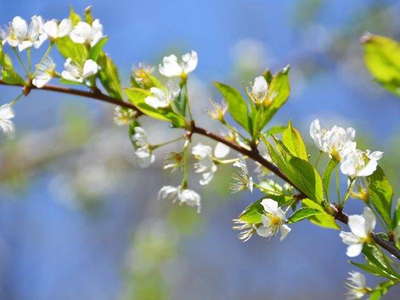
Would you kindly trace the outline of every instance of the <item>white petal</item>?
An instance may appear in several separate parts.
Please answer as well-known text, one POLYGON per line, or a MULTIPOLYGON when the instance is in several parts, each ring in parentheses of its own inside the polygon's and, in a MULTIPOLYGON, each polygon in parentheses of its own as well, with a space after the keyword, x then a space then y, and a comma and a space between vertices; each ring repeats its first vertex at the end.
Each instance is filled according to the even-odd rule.
POLYGON ((32 83, 33 85, 39 88, 41 88, 47 84, 52 78, 52 77, 49 73, 45 72, 44 72, 37 75, 33 78, 32 83))
POLYGON ((346 243, 344 244, 349 245, 358 244, 360 241, 359 237, 355 235, 351 232, 347 232, 341 231, 339 234, 339 235, 342 239, 343 243, 346 243))
POLYGON ((227 156, 229 154, 230 150, 230 148, 224 144, 220 142, 218 142, 215 147, 214 152, 215 157, 219 158, 223 158, 227 156))
POLYGON ((86 61, 83 68, 83 78, 86 78, 93 75, 97 73, 99 69, 99 67, 96 62, 90 59, 86 61))
POLYGON ((189 53, 187 53, 182 56, 182 60, 184 64, 183 71, 183 72, 187 74, 195 70, 197 66, 198 62, 198 56, 196 51, 192 51, 189 53))
POLYGON ((181 75, 183 71, 181 67, 178 63, 177 61, 177 57, 174 55, 169 55, 171 56, 164 57, 163 60, 163 64, 159 65, 159 71, 163 76, 170 77, 174 77, 179 76, 181 75))
POLYGON ((54 20, 47 21, 44 25, 44 30, 48 36, 49 36, 52 38, 57 38, 58 36, 58 24, 57 20, 53 19, 54 20))
POLYGON ((278 210, 278 204, 275 200, 269 199, 265 199, 261 201, 261 204, 266 212, 273 214, 278 210))
POLYGON ((13 18, 12 23, 12 29, 17 37, 18 38, 25 38, 28 33, 28 25, 26 21, 20 17, 18 16, 17 16, 13 18))
POLYGON ((363 238, 367 236, 367 234, 365 226, 365 219, 363 216, 357 215, 350 215, 348 219, 348 225, 352 233, 353 233, 357 236, 363 238))
POLYGON ((365 206, 363 214, 365 221, 365 229, 367 233, 369 233, 373 231, 376 225, 376 218, 374 214, 370 208, 365 206))
POLYGON ((88 23, 84 22, 79 22, 72 30, 70 34, 70 38, 71 38, 73 42, 81 44, 87 42, 87 41, 90 37, 91 33, 91 27, 88 23))
POLYGON ((347 247, 346 255, 350 257, 354 257, 358 256, 362 252, 363 244, 354 244, 347 247))
POLYGON ((280 237, 280 241, 281 241, 286 238, 286 237, 291 230, 291 228, 285 224, 281 226, 280 227, 280 232, 281 236, 280 237))
POLYGON ((61 37, 59 38, 66 36, 70 33, 72 29, 72 25, 71 20, 66 18, 67 19, 63 19, 58 26, 58 37, 61 37))
POLYGON ((268 90, 268 84, 264 77, 265 76, 259 76, 255 78, 254 81, 252 88, 252 93, 255 97, 259 99, 264 98, 268 90))

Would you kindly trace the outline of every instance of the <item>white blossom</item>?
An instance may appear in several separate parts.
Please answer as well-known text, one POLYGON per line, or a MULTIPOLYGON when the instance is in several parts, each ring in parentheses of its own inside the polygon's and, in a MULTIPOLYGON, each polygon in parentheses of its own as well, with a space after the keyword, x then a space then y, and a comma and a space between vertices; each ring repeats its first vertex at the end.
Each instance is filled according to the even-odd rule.
POLYGON ((33 85, 39 88, 41 88, 47 84, 53 77, 55 72, 55 68, 56 66, 54 62, 50 57, 47 56, 43 59, 42 59, 40 63, 36 65, 36 68, 32 82, 33 85))
POLYGON ((369 150, 363 151, 357 149, 348 153, 347 153, 341 163, 340 168, 341 172, 345 175, 352 177, 361 177, 368 176, 374 173, 376 169, 378 164, 378 160, 382 158, 383 152, 378 151, 370 152, 369 150))
POLYGON ((135 132, 132 137, 132 142, 134 145, 135 150, 134 154, 135 162, 142 168, 146 168, 150 166, 155 160, 155 155, 154 155, 150 145, 147 140, 147 135, 145 131, 142 127, 136 127, 134 128, 135 132))
POLYGON ((140 168, 146 168, 150 166, 155 160, 155 156, 152 152, 148 147, 143 147, 136 149, 134 153, 135 162, 139 165, 140 168))
POLYGON ((210 183, 214 176, 214 175, 218 169, 217 165, 215 162, 216 159, 220 159, 226 157, 229 153, 229 148, 225 145, 221 143, 217 143, 213 154, 212 147, 200 143, 192 148, 192 153, 195 158, 199 160, 195 165, 195 173, 202 173, 202 179, 198 182, 202 185, 206 185, 210 183))
POLYGON ((254 79, 254 80, 250 93, 251 97, 255 103, 262 104, 265 99, 267 95, 268 89, 268 84, 264 76, 259 76, 254 79))
POLYGON ((198 59, 197 52, 193 51, 185 54, 181 57, 180 63, 175 55, 170 55, 163 58, 163 62, 159 66, 159 71, 163 76, 170 77, 174 77, 185 76, 190 73, 196 69, 198 63, 198 59))
POLYGON ((376 224, 376 220, 375 216, 370 208, 366 207, 365 206, 363 215, 353 215, 349 216, 348 225, 351 231, 352 232, 347 232, 341 231, 339 235, 344 243, 348 246, 346 254, 350 257, 356 257, 361 253, 364 243, 368 243, 371 242, 371 234, 376 224))
POLYGON ((85 61, 83 67, 80 66, 76 63, 71 60, 71 58, 68 58, 65 63, 64 65, 64 69, 65 69, 61 74, 62 77, 67 80, 83 83, 82 82, 89 77, 94 75, 99 71, 99 67, 96 62, 90 59, 85 61))
POLYGON ((114 110, 114 117, 113 119, 115 123, 119 126, 128 125, 131 121, 135 119, 136 115, 136 111, 119 106, 116 106, 114 110))
POLYGON ((168 87, 167 90, 164 90, 159 88, 153 87, 150 89, 151 95, 146 97, 145 100, 146 104, 147 104, 154 108, 158 109, 159 108, 165 108, 169 106, 170 106, 171 102, 176 98, 180 91, 179 87, 178 86, 171 83, 168 87))
POLYGON ((348 277, 347 279, 346 286, 348 290, 346 295, 346 299, 349 300, 354 300, 363 298, 364 296, 368 294, 371 290, 368 286, 367 288, 366 280, 365 276, 361 273, 357 272, 350 272, 348 277))
POLYGON ((158 199, 172 201, 173 203, 178 202, 181 206, 181 204, 185 204, 192 207, 196 207, 197 208, 197 212, 200 213, 201 207, 201 199, 200 195, 196 192, 190 189, 183 188, 180 186, 176 187, 172 186, 163 186, 160 190, 158 194, 158 199))
POLYGON ((100 39, 104 37, 103 32, 103 27, 99 20, 95 19, 92 23, 91 25, 87 23, 82 21, 77 24, 77 25, 73 27, 72 31, 70 33, 70 37, 73 42, 80 44, 86 43, 93 47, 100 39))
POLYGON ((32 47, 39 48, 42 44, 47 38, 47 34, 45 32, 43 28, 43 20, 41 16, 35 16, 37 15, 31 17, 31 23, 29 24, 22 18, 18 16, 14 17, 8 29, 6 40, 9 45, 13 47, 17 47, 20 52, 28 48, 32 47))
POLYGON ((346 129, 342 128, 343 127, 334 126, 330 129, 321 128, 318 118, 311 123, 310 128, 310 135, 316 145, 320 150, 329 154, 331 158, 333 158, 339 161, 348 153, 356 149, 356 143, 354 142, 355 134, 355 130, 350 127, 346 129))
POLYGON ((239 169, 239 172, 235 174, 232 178, 233 180, 231 186, 231 190, 233 193, 248 189, 249 189, 252 193, 254 184, 253 179, 249 174, 247 166, 245 161, 241 159, 233 164, 233 166, 239 169))
POLYGON ((258 235, 268 238, 273 236, 280 232, 280 240, 282 241, 288 234, 291 230, 290 227, 285 224, 286 222, 285 212, 279 207, 277 202, 271 199, 265 199, 261 201, 261 202, 266 214, 262 216, 262 225, 256 229, 258 235))
POLYGON ((45 31, 49 38, 54 39, 56 39, 64 37, 70 34, 70 33, 72 29, 72 24, 70 19, 66 18, 59 22, 57 20, 53 19, 46 22, 43 27, 45 31))
POLYGON ((9 102, 8 104, 4 104, 0 106, 0 127, 3 132, 8 135, 9 135, 13 134, 14 130, 14 125, 11 119, 14 118, 15 115, 13 111, 12 106, 9 102))

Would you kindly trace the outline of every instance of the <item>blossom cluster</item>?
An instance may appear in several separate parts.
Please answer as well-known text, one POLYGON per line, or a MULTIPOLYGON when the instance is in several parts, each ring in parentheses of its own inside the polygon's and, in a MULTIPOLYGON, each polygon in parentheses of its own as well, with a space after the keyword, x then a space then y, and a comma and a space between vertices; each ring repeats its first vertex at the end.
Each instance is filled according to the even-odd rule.
POLYGON ((381 159, 384 152, 378 151, 371 152, 369 149, 365 151, 357 149, 355 140, 355 131, 352 127, 345 129, 338 126, 333 126, 331 129, 321 128, 319 120, 317 119, 310 124, 310 135, 317 147, 323 152, 328 153, 331 158, 339 162, 340 162, 340 169, 343 174, 352 178, 369 176, 377 169, 377 161, 381 159))

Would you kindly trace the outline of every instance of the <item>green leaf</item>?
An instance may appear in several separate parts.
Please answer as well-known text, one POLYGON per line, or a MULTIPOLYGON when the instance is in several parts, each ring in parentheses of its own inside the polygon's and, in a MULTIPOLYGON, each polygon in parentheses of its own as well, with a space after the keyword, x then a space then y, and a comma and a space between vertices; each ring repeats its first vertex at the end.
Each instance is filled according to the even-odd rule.
POLYGON ((83 66, 83 65, 88 58, 89 56, 88 50, 85 45, 81 44, 77 44, 72 41, 68 36, 62 38, 56 39, 55 44, 57 48, 61 55, 65 58, 70 58, 75 62, 83 66))
POLYGON ((101 53, 98 58, 98 63, 100 67, 99 77, 101 82, 103 86, 111 97, 116 97, 114 98, 122 99, 122 91, 120 79, 117 67, 114 63, 110 57, 103 53, 101 53))
POLYGON ((387 274, 381 271, 382 270, 374 265, 368 263, 366 264, 357 263, 352 261, 350 261, 351 264, 361 269, 362 270, 375 276, 382 277, 387 277, 387 274))
POLYGON ((378 166, 375 172, 371 175, 367 177, 368 188, 369 202, 378 212, 381 216, 387 226, 391 229, 392 224, 391 215, 391 211, 393 195, 393 189, 390 183, 387 179, 381 167, 378 166))
POLYGON ((85 20, 88 24, 92 24, 94 20, 93 16, 92 15, 92 11, 91 13, 92 7, 90 6, 86 8, 85 11, 85 20))
POLYGON ((384 88, 399 96, 400 94, 400 44, 392 39, 383 36, 367 34, 362 39, 364 50, 364 57, 365 63, 368 69, 377 82, 381 84, 384 88))
POLYGON ((320 211, 316 209, 310 208, 301 208, 294 213, 294 214, 289 217, 288 222, 289 223, 294 223, 304 220, 302 219, 307 219, 311 217, 320 213, 320 211))
POLYGON ((308 162, 292 155, 283 143, 279 140, 275 140, 276 144, 276 151, 271 144, 266 145, 272 160, 299 190, 305 194, 308 198, 322 204, 324 197, 322 180, 317 170, 308 162))
POLYGON ((320 213, 312 216, 308 219, 314 224, 325 228, 340 230, 340 227, 337 225, 334 217, 327 213, 321 205, 309 199, 303 199, 301 204, 305 207, 312 208, 320 211, 320 213))
POLYGON ((261 201, 265 198, 262 198, 247 206, 239 216, 238 219, 244 222, 251 224, 258 224, 262 222, 262 216, 264 212, 264 210, 261 204, 261 201))
POLYGON ((187 81, 185 80, 181 85, 179 94, 175 100, 174 103, 174 105, 178 113, 184 117, 186 116, 186 111, 188 102, 188 98, 187 81))
POLYGON ((164 121, 172 122, 175 127, 185 127, 185 119, 181 116, 169 110, 158 110, 152 107, 145 103, 145 98, 150 95, 151 95, 150 91, 138 88, 129 88, 125 90, 125 91, 131 103, 135 105, 140 110, 145 114, 153 118, 158 119, 164 121))
POLYGON ((99 56, 102 52, 105 45, 108 41, 108 37, 104 37, 100 39, 94 46, 90 48, 89 54, 89 58, 95 61, 97 61, 97 60, 99 56))
POLYGON ((379 269, 382 274, 381 276, 383 276, 389 279, 399 280, 400 279, 400 275, 392 268, 390 259, 386 257, 386 256, 378 247, 373 244, 365 244, 362 251, 366 258, 369 264, 375 266, 379 269))
POLYGON ((250 128, 248 113, 248 108, 246 102, 240 93, 240 92, 235 89, 234 88, 219 82, 214 82, 215 85, 224 98, 228 105, 228 110, 231 115, 236 122, 249 132, 251 131, 250 128))
POLYGON ((338 163, 336 160, 332 159, 328 162, 328 164, 324 172, 322 180, 323 180, 323 188, 325 192, 325 196, 328 200, 329 197, 329 194, 330 180, 332 173, 338 164, 338 163))
POLYGON ((390 281, 386 281, 382 282, 375 287, 373 291, 370 295, 369 300, 378 300, 389 291, 390 288, 399 283, 399 282, 388 280, 390 281))
POLYGON ((24 85, 25 83, 24 79, 16 72, 15 71, 11 60, 9 56, 3 52, 3 47, 1 43, 0 44, 0 60, 1 78, 5 83, 12 84, 17 84, 24 85))
POLYGON ((283 133, 287 128, 287 126, 283 126, 277 125, 278 126, 273 126, 267 130, 264 134, 264 135, 267 139, 268 137, 283 133))
POLYGON ((81 17, 76 13, 72 7, 70 9, 70 13, 69 18, 71 21, 73 26, 77 25, 81 20, 81 17))
POLYGON ((282 142, 291 153, 292 155, 302 159, 308 161, 308 156, 306 147, 302 137, 300 133, 297 129, 292 126, 292 125, 290 121, 287 127, 283 132, 282 137, 282 142))

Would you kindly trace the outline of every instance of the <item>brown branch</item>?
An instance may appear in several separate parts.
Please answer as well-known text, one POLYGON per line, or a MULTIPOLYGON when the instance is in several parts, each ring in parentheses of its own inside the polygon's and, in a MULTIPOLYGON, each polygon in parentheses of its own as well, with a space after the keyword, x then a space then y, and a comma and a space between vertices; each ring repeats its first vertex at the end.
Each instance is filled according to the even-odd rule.
MULTIPOLYGON (((307 198, 304 192, 293 183, 286 175, 282 173, 280 169, 263 157, 256 148, 249 150, 214 133, 200 127, 197 127, 192 121, 191 125, 190 132, 205 136, 216 141, 220 142, 259 163, 277 176, 291 185, 299 191, 298 198, 301 199, 307 198)), ((80 96, 105 102, 137 111, 139 116, 143 114, 136 106, 132 104, 119 99, 108 96, 102 93, 98 90, 94 91, 85 91, 81 90, 50 85, 46 85, 40 89, 65 94, 80 96)), ((387 251, 400 260, 400 251, 394 244, 379 237, 373 233, 372 237, 375 242, 387 251)), ((342 210, 332 206, 333 216, 338 220, 345 224, 348 224, 348 216, 344 214, 342 210)), ((27 87, 19 84, 8 84, 2 80, 0 80, 0 85, 5 85, 21 87, 25 95, 29 94, 31 90, 37 90, 40 88, 37 88, 31 85, 27 87)))

